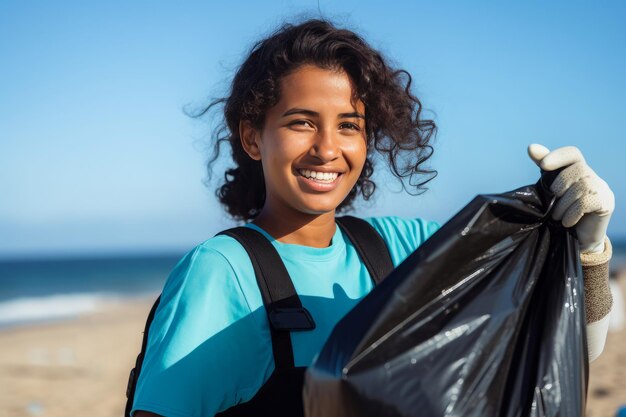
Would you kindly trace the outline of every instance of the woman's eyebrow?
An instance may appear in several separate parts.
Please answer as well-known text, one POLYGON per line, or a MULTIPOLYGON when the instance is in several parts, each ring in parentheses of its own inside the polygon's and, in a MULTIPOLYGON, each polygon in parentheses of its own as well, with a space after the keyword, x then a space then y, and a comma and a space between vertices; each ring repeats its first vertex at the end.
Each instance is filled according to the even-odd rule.
POLYGON ((295 114, 301 114, 313 117, 315 117, 319 116, 319 113, 314 111, 301 108, 292 108, 283 113, 282 117, 284 117, 295 114))
POLYGON ((342 118, 358 118, 365 119, 365 115, 362 114, 358 112, 353 112, 349 113, 343 113, 339 114, 339 117, 342 118))
MULTIPOLYGON (((301 114, 306 115, 312 117, 319 117, 319 113, 311 110, 300 108, 292 108, 283 113, 281 117, 284 117, 295 114, 301 114)), ((340 113, 337 118, 358 118, 365 119, 364 115, 358 112, 352 112, 348 113, 340 113)))

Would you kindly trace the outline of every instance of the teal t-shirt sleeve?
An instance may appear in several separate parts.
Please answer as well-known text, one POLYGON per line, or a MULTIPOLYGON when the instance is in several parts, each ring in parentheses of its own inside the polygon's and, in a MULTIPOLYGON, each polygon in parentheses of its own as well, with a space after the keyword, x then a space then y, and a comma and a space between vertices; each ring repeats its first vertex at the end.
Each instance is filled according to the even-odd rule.
POLYGON ((252 398, 260 385, 269 375, 259 375, 259 369, 271 373, 273 366, 271 347, 252 313, 229 261, 219 252, 214 249, 200 245, 180 261, 168 279, 162 293, 161 300, 150 328, 146 354, 136 390, 133 410, 143 410, 167 416, 182 417, 210 416, 252 398))
POLYGON ((394 266, 397 266, 421 245, 425 241, 440 228, 439 223, 432 221, 427 221, 419 218, 409 219, 394 216, 365 218, 382 236, 390 252, 394 266))

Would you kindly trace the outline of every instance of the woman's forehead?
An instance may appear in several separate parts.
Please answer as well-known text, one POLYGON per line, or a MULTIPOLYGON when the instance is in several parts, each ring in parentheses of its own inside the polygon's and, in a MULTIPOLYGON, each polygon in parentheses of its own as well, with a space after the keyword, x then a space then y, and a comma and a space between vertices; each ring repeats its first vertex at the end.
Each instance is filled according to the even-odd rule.
POLYGON ((313 106, 315 111, 320 112, 324 110, 329 111, 345 112, 358 111, 363 112, 365 105, 359 100, 355 101, 354 86, 347 73, 341 69, 326 69, 311 65, 305 65, 285 76, 280 81, 280 99, 275 107, 283 108, 296 107, 304 108, 313 106))

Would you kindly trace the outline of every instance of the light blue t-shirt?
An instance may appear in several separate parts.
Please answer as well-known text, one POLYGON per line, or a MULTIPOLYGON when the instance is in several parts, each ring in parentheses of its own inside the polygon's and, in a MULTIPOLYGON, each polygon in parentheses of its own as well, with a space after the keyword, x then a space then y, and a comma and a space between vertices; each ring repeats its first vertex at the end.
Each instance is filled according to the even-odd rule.
MULTIPOLYGON (((160 303, 150 328, 145 358, 136 390, 133 410, 143 410, 174 417, 194 417, 209 416, 251 399, 272 374, 274 365, 269 324, 251 263, 246 252, 237 241, 227 236, 216 236, 199 245, 179 262, 169 277, 163 290, 160 303)), ((373 283, 368 272, 351 243, 338 226, 329 247, 317 248, 278 242, 254 224, 246 225, 260 231, 268 238, 280 254, 304 307, 310 312, 316 323, 315 330, 291 333, 295 366, 309 366, 338 321, 373 289, 373 283)), ((381 235, 389 248, 394 267, 400 263, 439 228, 439 224, 418 219, 404 219, 396 217, 366 218, 381 235)))

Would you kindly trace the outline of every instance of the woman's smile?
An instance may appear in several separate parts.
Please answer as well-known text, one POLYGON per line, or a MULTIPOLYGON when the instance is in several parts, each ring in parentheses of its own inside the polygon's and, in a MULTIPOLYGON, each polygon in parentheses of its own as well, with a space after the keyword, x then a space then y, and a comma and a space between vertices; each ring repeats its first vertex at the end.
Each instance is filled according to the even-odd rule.
POLYGON ((297 172, 302 176, 308 179, 311 179, 318 182, 326 183, 333 182, 337 179, 340 174, 337 172, 326 172, 304 169, 298 170, 297 172))
POLYGON ((299 181, 301 186, 306 189, 307 188, 312 191, 321 192, 327 192, 336 188, 341 180, 341 173, 337 172, 330 172, 318 171, 307 169, 298 169, 297 172, 299 181))

